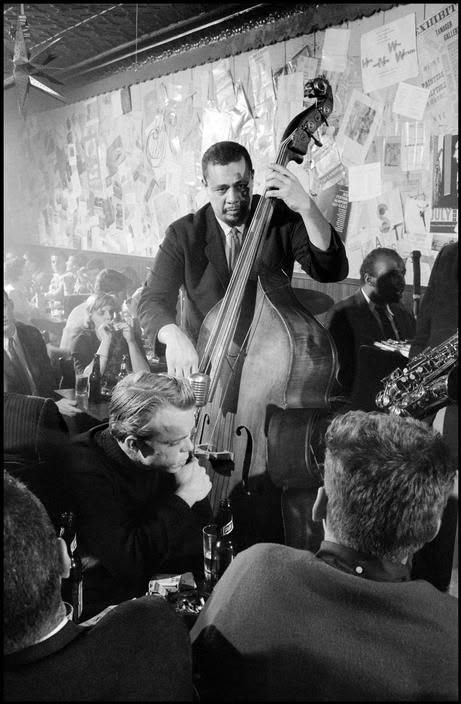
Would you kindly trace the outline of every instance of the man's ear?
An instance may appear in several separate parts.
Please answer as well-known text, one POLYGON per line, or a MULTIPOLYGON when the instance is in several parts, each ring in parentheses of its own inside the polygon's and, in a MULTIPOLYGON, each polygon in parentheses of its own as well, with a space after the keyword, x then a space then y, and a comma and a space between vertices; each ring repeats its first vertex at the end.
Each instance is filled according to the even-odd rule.
POLYGON ((320 522, 326 518, 326 510, 328 499, 324 486, 320 486, 318 490, 317 495, 312 511, 312 517, 315 522, 320 522))
POLYGON ((133 435, 128 435, 123 439, 118 441, 123 451, 131 458, 135 456, 141 448, 140 439, 133 435))
POLYGON ((61 566, 61 578, 68 578, 70 574, 71 561, 68 553, 67 546, 65 542, 62 538, 58 537, 58 548, 61 566))

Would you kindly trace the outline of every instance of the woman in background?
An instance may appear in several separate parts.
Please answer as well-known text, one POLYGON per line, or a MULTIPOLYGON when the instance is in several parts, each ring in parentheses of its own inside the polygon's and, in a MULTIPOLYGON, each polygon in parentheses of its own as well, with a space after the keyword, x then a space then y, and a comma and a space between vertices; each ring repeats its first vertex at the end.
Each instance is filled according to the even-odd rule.
POLYGON ((120 315, 120 304, 116 297, 110 294, 102 293, 89 296, 87 303, 87 312, 86 323, 75 337, 70 346, 70 351, 74 359, 74 366, 77 373, 91 374, 93 367, 94 356, 97 352, 100 357, 100 366, 103 385, 111 389, 116 383, 123 355, 128 356, 128 371, 136 372, 143 370, 149 371, 149 367, 144 351, 140 337, 130 318, 122 319, 120 315))

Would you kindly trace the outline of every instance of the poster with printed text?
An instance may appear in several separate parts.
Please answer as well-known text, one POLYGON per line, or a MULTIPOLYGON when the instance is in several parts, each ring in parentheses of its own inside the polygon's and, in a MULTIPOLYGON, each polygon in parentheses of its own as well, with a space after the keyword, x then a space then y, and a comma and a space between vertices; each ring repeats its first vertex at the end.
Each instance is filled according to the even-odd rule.
POLYGON ((363 89, 365 93, 382 89, 395 83, 418 76, 418 62, 416 46, 415 14, 411 13, 402 18, 386 24, 361 36, 361 61, 363 89))

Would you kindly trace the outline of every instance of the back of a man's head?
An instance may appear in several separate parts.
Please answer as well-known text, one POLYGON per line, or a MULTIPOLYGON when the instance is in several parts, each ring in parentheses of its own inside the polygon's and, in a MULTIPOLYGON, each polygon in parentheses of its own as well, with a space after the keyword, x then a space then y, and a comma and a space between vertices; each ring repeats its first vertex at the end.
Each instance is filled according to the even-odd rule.
POLYGON ((55 621, 61 602, 61 579, 62 569, 57 537, 50 519, 43 505, 25 485, 4 471, 4 600, 3 604, 4 654, 11 653, 31 645, 41 638, 55 621))
POLYGON ((187 379, 144 371, 139 371, 128 375, 118 382, 112 392, 109 410, 109 427, 112 435, 121 441, 128 435, 132 434, 138 437, 150 437, 152 433, 152 419, 159 410, 166 407, 172 407, 180 409, 191 409, 195 404, 195 396, 187 379))
POLYGON ((100 270, 95 280, 95 292, 100 293, 102 292, 107 293, 124 293, 127 289, 130 283, 128 278, 123 273, 113 269, 104 269, 100 270))
POLYGON ((454 481, 455 469, 449 457, 448 449, 440 434, 420 420, 374 412, 350 411, 333 419, 325 434, 325 469, 324 486, 328 498, 327 511, 327 524, 339 543, 382 559, 402 562, 435 536, 454 481))

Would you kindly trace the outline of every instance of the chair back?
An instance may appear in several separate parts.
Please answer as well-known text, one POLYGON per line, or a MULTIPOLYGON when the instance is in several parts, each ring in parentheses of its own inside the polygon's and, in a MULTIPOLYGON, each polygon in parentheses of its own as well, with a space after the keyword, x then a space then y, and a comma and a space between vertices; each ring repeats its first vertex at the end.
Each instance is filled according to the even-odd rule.
POLYGON ((75 375, 74 362, 72 358, 61 357, 59 359, 59 368, 60 372, 59 389, 71 388, 75 388, 75 375))

